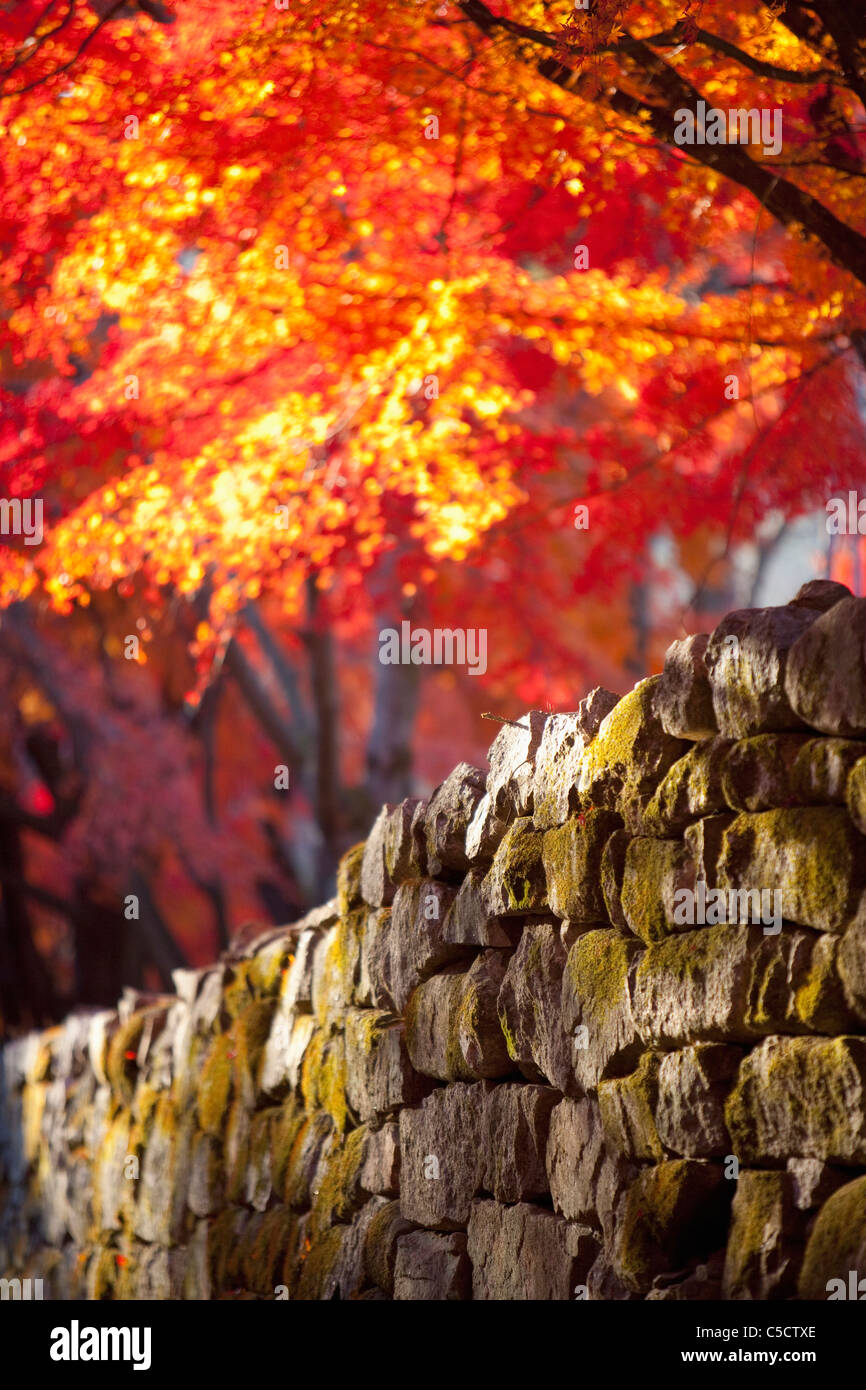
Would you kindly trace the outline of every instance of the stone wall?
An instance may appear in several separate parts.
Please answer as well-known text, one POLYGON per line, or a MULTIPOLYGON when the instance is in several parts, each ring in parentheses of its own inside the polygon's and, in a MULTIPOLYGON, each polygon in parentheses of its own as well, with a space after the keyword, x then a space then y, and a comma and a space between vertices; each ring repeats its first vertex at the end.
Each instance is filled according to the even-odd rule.
POLYGON ((384 808, 366 840, 341 861, 337 898, 293 927, 270 932, 206 970, 176 972, 176 997, 127 995, 115 1012, 71 1016, 62 1027, 16 1041, 3 1051, 0 1267, 7 1276, 42 1278, 48 1298, 676 1299, 829 1297, 832 1280, 866 1272, 866 603, 835 583, 810 582, 788 606, 730 614, 714 632, 672 644, 663 670, 622 698, 595 689, 573 714, 530 713, 496 734, 487 773, 462 763, 428 799, 384 808))

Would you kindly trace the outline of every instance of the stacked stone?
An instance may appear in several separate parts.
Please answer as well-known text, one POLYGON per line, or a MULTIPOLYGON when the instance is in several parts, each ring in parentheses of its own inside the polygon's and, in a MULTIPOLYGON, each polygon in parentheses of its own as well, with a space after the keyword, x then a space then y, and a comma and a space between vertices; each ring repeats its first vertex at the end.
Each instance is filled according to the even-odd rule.
POLYGON ((127 996, 116 1013, 81 1015, 3 1050, 0 1269, 46 1281, 46 1296, 108 1298, 596 1299, 827 1298, 830 1280, 866 1276, 866 606, 833 582, 812 582, 786 606, 732 613, 711 633, 672 644, 663 670, 622 698, 597 689, 571 714, 531 712, 496 735, 486 773, 462 763, 429 798, 384 807, 367 840, 341 861, 337 899, 292 928, 271 932, 204 972, 176 972, 177 997, 127 996), (699 892, 768 893, 783 919, 684 920, 676 902, 699 892))

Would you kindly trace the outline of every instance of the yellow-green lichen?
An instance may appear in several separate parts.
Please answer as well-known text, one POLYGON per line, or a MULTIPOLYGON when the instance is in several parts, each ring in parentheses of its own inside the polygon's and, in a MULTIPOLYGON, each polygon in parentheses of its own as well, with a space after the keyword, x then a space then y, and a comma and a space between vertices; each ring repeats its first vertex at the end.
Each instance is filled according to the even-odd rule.
POLYGON ((363 1196, 360 1186, 360 1174, 365 1158, 367 1142, 367 1127, 363 1126, 350 1132, 341 1143, 332 1147, 316 1170, 313 1187, 310 1232, 314 1240, 336 1222, 349 1220, 352 1214, 362 1204, 363 1196))
POLYGON ((131 1103, 138 1071, 137 1058, 146 1019, 145 1013, 136 1013, 118 1028, 109 1044, 106 1067, 107 1074, 113 1091, 127 1104, 131 1103))
POLYGON ((365 845, 364 841, 353 847, 344 854, 339 862, 337 874, 337 896, 339 917, 346 917, 355 909, 363 906, 361 891, 361 867, 365 845))
POLYGON ((202 1069, 198 1092, 197 1107, 200 1125, 204 1131, 218 1137, 222 1134, 233 1085, 235 1050, 235 1040, 232 1033, 214 1037, 202 1069))

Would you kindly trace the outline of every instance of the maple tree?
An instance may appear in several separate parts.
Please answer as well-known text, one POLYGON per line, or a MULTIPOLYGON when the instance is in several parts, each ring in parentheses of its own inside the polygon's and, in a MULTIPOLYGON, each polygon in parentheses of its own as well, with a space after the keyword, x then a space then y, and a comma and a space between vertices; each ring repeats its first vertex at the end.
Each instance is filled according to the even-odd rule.
MULTIPOLYGON (((649 668, 678 629, 673 606, 657 625, 638 610, 654 537, 671 542, 670 570, 692 576, 696 608, 738 544, 856 484, 862 472, 866 286, 866 21, 841 0, 699 4, 594 0, 585 12, 566 3, 273 3, 219 0, 209 5, 18 0, 0 5, 0 246, 0 494, 45 500, 45 540, 0 547, 0 598, 11 614, 0 627, 10 691, 5 821, 22 836, 17 860, 37 836, 63 848, 86 839, 93 862, 83 919, 111 901, 174 834, 159 816, 173 793, 152 786, 155 816, 134 815, 119 856, 103 826, 133 786, 146 804, 148 749, 162 742, 167 767, 186 768, 174 798, 191 838, 183 856, 225 930, 218 865, 240 821, 215 812, 213 739, 231 765, 228 717, 245 719, 293 771, 293 795, 314 824, 311 874, 297 858, 281 870, 282 891, 310 900, 325 891, 337 853, 362 832, 378 804, 409 793, 418 670, 368 666, 376 631, 401 619, 491 630, 486 694, 462 687, 475 712, 491 698, 570 706, 583 684, 649 668), (784 142, 777 156, 755 144, 676 144, 677 110, 712 107, 782 110, 784 142), (49 806, 27 805, 12 750, 58 719, 55 754, 83 719, 72 790, 26 763, 49 806), (105 729, 135 727, 139 752, 121 776, 105 729), (106 677, 138 623, 146 628, 135 673, 106 677), (166 623, 178 642, 162 651, 152 635, 166 623), (353 717, 354 763, 340 746, 353 717), (588 529, 574 529, 575 505, 588 507, 588 529), (117 789, 96 814, 113 766, 117 789)), ((161 977, 178 958, 154 901, 147 938, 161 977)), ((29 876, 18 861, 1 871, 13 883, 29 876)), ((25 903, 14 940, 27 952, 25 903)), ((266 845, 250 861, 267 874, 266 845)))

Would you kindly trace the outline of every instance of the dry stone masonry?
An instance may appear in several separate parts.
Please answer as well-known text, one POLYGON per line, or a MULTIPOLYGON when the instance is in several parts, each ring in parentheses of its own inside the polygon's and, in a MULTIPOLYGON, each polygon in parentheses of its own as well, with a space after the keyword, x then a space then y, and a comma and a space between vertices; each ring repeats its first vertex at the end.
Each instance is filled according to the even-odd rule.
POLYGON ((342 859, 336 899, 291 928, 272 931, 205 970, 175 972, 176 997, 126 995, 116 1011, 74 1015, 61 1027, 9 1043, 2 1056, 0 1268, 7 1278, 42 1278, 46 1297, 106 1299, 822 1299, 866 1276, 866 601, 831 582, 809 582, 787 606, 731 613, 712 633, 673 643, 662 671, 623 697, 595 689, 572 714, 532 712, 497 733, 486 772, 461 763, 428 799, 384 807, 367 839, 342 859))

